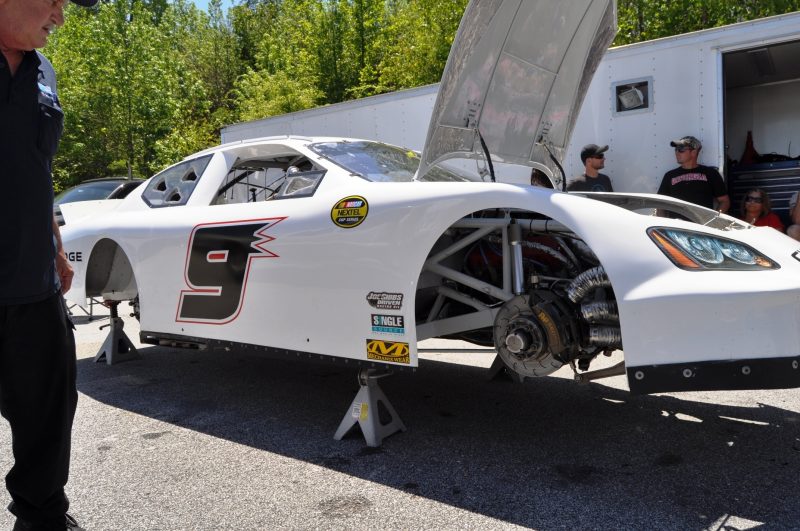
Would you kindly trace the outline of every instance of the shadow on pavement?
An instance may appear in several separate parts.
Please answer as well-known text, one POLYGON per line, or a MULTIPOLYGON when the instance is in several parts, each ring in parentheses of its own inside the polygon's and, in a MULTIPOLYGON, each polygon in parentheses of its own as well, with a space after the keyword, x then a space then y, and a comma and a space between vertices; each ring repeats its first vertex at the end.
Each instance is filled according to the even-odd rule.
POLYGON ((381 380, 381 386, 410 430, 386 439, 381 448, 367 448, 360 434, 335 442, 332 436, 357 390, 355 369, 341 365, 322 365, 271 359, 251 352, 213 353, 152 347, 142 349, 143 359, 111 366, 79 360, 79 391, 106 404, 234 442, 319 465, 471 511, 527 527, 551 527, 555 511, 564 528, 597 528, 597 514, 623 528, 700 528, 731 514, 775 528, 794 528, 800 525, 800 467, 800 414, 769 406, 751 407, 723 406, 669 396, 636 396, 598 384, 581 386, 557 377, 520 384, 486 381, 484 369, 423 360, 417 373, 402 372, 381 380))

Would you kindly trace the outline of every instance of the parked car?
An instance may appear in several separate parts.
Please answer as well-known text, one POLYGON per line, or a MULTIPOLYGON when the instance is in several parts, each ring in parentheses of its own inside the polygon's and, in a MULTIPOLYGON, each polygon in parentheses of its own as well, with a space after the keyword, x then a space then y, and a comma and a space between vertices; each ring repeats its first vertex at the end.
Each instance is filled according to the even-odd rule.
POLYGON ((721 213, 655 194, 569 193, 546 188, 488 182, 495 160, 553 171, 553 162, 565 149, 588 81, 614 34, 614 3, 610 0, 562 2, 470 2, 450 54, 423 153, 368 140, 286 136, 231 143, 196 153, 151 178, 109 212, 74 214, 64 205, 63 243, 76 273, 68 298, 83 305, 88 297, 136 303, 143 342, 220 350, 247 348, 293 358, 337 358, 364 367, 417 367, 417 341, 428 338, 457 338, 494 346, 504 367, 522 377, 539 378, 569 364, 582 379, 625 373, 632 392, 800 387, 800 249, 795 241, 769 228, 756 228, 721 213), (624 351, 624 365, 592 375, 592 360, 617 348, 624 351), (454 157, 486 161, 475 175, 462 174, 439 164, 454 157), (681 219, 656 216, 660 210, 679 214, 681 219))
POLYGON ((59 193, 54 199, 54 214, 59 225, 63 225, 63 218, 59 205, 67 203, 97 200, 112 199, 123 199, 133 190, 146 180, 137 178, 133 179, 129 179, 124 177, 113 177, 111 178, 102 178, 86 180, 78 184, 59 193))

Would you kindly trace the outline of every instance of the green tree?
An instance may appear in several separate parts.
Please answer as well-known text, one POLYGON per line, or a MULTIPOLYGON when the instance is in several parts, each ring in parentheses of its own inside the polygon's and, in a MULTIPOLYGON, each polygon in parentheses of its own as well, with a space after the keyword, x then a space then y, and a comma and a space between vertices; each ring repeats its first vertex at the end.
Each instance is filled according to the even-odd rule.
POLYGON ((438 82, 441 77, 450 49, 468 0, 397 0, 390 22, 377 46, 383 47, 385 51, 378 68, 379 84, 376 91, 383 92, 412 87, 438 82))
POLYGON ((621 0, 617 0, 619 32, 613 45, 626 44, 700 30, 800 10, 800 0, 621 0))
POLYGON ((278 15, 280 11, 281 0, 246 0, 240 4, 231 7, 228 12, 231 26, 237 45, 239 60, 243 69, 256 67, 256 57, 259 45, 263 37, 276 31, 278 15))
POLYGON ((326 103, 343 101, 347 89, 356 83, 358 74, 357 61, 349 37, 352 27, 352 13, 349 0, 331 0, 326 3, 321 3, 319 15, 319 35, 314 50, 319 68, 318 84, 325 96, 326 103))
POLYGON ((383 58, 384 50, 382 46, 381 35, 387 26, 389 19, 389 13, 385 0, 353 0, 352 15, 352 37, 357 63, 358 78, 355 83, 347 89, 347 98, 356 98, 378 94, 379 78, 378 66, 383 58))
POLYGON ((60 94, 66 109, 67 126, 55 167, 69 172, 68 179, 73 182, 87 178, 107 175, 113 173, 149 175, 154 167, 154 142, 170 132, 177 105, 172 95, 176 92, 179 78, 164 37, 144 3, 139 0, 121 1, 102 4, 96 14, 83 15, 72 9, 68 16, 84 16, 79 24, 70 24, 60 30, 53 55, 54 63, 61 76, 60 94), (86 142, 87 133, 92 135, 92 142, 86 142))
MULTIPOLYGON (((208 13, 198 10, 190 0, 104 0, 95 11, 67 7, 70 23, 58 30, 45 51, 59 72, 59 90, 66 117, 65 135, 54 166, 57 189, 91 177, 131 173, 145 177, 193 152, 217 143, 220 127, 239 120, 251 120, 334 102, 438 82, 468 0, 240 0, 224 14, 220 0, 211 0, 208 13)), ((624 44, 800 10, 800 0, 618 0, 619 33, 614 44, 624 44)))
POLYGON ((236 95, 236 107, 239 120, 246 121, 307 109, 315 106, 322 96, 321 92, 301 78, 296 78, 283 71, 270 74, 265 71, 251 71, 241 77, 237 84, 236 95))

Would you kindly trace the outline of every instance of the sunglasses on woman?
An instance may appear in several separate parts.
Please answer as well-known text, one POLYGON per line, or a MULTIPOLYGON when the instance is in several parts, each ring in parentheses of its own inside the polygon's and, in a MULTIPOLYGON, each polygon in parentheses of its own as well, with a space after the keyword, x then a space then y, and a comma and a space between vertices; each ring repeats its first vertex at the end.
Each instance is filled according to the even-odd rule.
POLYGON ((749 202, 762 203, 762 197, 758 196, 746 196, 745 202, 749 202))

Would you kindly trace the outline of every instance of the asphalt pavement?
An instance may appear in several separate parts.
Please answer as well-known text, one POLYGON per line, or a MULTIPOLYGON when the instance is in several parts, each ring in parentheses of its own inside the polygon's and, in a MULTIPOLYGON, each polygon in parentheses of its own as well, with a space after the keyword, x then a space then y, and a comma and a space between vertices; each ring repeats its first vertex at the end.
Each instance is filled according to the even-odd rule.
MULTIPOLYGON (((70 483, 71 513, 89 530, 431 529, 800 529, 800 390, 694 393, 630 396, 623 376, 577 386, 568 368, 553 376, 521 384, 486 378, 494 354, 456 342, 426 341, 419 370, 397 373, 381 380, 381 386, 409 430, 387 438, 379 449, 368 447, 358 433, 338 442, 332 437, 358 389, 355 369, 344 364, 323 364, 275 359, 250 351, 219 353, 140 345, 141 359, 108 366, 92 360, 107 332, 77 311, 79 405, 75 420, 70 483)), ((11 467, 10 431, 4 422, 0 428, 0 470, 11 467)), ((135 320, 126 317, 126 331, 134 340, 139 337, 135 320)), ((7 512, 0 515, 0 528, 9 530, 14 522, 7 512)), ((619 353, 602 361, 609 365, 619 360, 619 353)))

